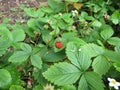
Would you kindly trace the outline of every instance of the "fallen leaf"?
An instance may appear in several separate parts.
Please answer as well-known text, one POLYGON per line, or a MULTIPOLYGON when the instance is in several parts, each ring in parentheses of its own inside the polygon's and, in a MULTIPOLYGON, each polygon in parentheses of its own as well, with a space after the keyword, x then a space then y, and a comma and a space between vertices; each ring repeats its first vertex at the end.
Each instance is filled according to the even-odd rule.
POLYGON ((74 8, 76 8, 77 10, 82 9, 80 8, 84 5, 81 3, 75 3, 73 4, 74 8))

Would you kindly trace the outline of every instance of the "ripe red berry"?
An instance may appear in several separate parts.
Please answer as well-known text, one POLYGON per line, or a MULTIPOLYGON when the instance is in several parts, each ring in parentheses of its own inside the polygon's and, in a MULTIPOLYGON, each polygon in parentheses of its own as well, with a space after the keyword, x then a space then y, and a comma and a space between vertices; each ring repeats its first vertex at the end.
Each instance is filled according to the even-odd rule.
POLYGON ((59 49, 63 47, 63 43, 59 41, 60 42, 55 42, 55 47, 59 49))

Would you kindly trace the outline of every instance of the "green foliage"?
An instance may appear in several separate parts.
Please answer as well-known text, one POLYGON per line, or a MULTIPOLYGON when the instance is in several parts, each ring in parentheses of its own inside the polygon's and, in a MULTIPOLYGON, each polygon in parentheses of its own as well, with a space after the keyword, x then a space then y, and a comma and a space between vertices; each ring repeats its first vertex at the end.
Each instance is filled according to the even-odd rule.
POLYGON ((110 64, 108 60, 106 60, 108 59, 103 56, 99 56, 95 58, 93 62, 92 66, 95 72, 96 72, 102 75, 106 73, 109 69, 110 68, 110 64))
POLYGON ((111 19, 114 24, 119 24, 120 20, 120 11, 118 10, 117 10, 112 13, 114 14, 112 14, 110 19, 111 19))
POLYGON ((115 66, 116 70, 120 72, 120 62, 116 62, 115 64, 114 62, 114 68, 115 66))
POLYGON ((78 68, 71 64, 64 62, 65 63, 61 63, 55 64, 55 65, 50 67, 47 71, 43 73, 44 77, 52 82, 53 82, 58 85, 64 85, 71 84, 75 83, 81 74, 81 73, 78 68))
POLYGON ((11 74, 5 69, 0 69, 0 88, 3 89, 7 89, 11 83, 12 81, 11 74))
POLYGON ((63 51, 57 52, 55 53, 53 49, 48 49, 45 47, 43 48, 42 48, 40 52, 39 53, 39 54, 43 60, 43 61, 48 62, 57 62, 63 60, 65 57, 65 52, 63 51))
POLYGON ((103 54, 108 60, 114 62, 118 62, 120 57, 120 53, 111 51, 109 50, 105 50, 103 54))
POLYGON ((55 0, 48 0, 48 5, 56 12, 58 12, 65 8, 66 4, 62 2, 61 1, 61 0, 60 1, 58 0, 59 1, 55 0))
POLYGON ((109 39, 114 33, 113 29, 109 26, 103 26, 101 29, 101 34, 100 32, 101 37, 105 40, 109 39))
POLYGON ((76 90, 75 86, 71 85, 65 85, 67 86, 63 86, 62 89, 63 90, 76 90))
POLYGON ((12 36, 13 37, 11 41, 15 42, 13 43, 23 41, 25 38, 25 32, 22 30, 15 30, 11 32, 12 36), (20 34, 20 35, 19 36, 19 34, 20 34))
POLYGON ((42 68, 42 61, 40 56, 36 55, 33 55, 29 58, 31 59, 31 64, 36 67, 40 69, 42 68))
POLYGON ((67 0, 65 1, 72 2, 78 2, 80 0, 67 0))
POLYGON ((108 81, 106 81, 108 77, 120 78, 120 44, 120 12, 119 8, 120 8, 119 0, 114 1, 112 0, 68 0, 48 0, 48 5, 38 8, 29 8, 21 6, 19 11, 24 11, 25 21, 17 21, 13 24, 8 23, 10 20, 6 17, 0 25, 0 89, 13 90, 49 90, 94 90, 103 90, 109 87, 108 81), (56 42, 60 42, 61 44, 60 48, 56 47, 56 42))
POLYGON ((12 85, 9 90, 26 90, 24 88, 18 85, 12 85))
POLYGON ((31 47, 27 44, 23 44, 21 48, 23 50, 19 51, 14 52, 14 53, 9 59, 9 61, 15 63, 19 63, 23 62, 27 60, 31 53, 31 47))
POLYGON ((84 90, 104 90, 104 86, 100 77, 100 76, 93 72, 86 72, 81 78, 79 82, 79 85, 78 89, 81 90, 81 89, 84 90), (97 80, 97 81, 96 82, 96 80, 97 80), (99 87, 99 88, 98 89, 98 87, 99 87))
POLYGON ((79 70, 84 70, 88 69, 89 65, 90 67, 91 62, 89 54, 86 54, 86 51, 82 48, 77 48, 75 44, 73 43, 68 43, 66 50, 66 53, 68 58, 71 62, 71 63, 75 65, 79 68, 81 69, 79 70))
POLYGON ((107 41, 110 45, 114 45, 115 46, 120 45, 120 38, 116 37, 112 37, 107 40, 107 41))

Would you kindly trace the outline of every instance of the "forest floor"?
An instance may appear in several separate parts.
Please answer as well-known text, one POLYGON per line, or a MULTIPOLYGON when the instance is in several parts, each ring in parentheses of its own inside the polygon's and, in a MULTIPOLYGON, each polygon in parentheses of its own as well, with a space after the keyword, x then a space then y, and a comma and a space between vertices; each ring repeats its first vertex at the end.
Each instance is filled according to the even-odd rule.
POLYGON ((0 22, 2 22, 5 17, 6 19, 6 17, 11 19, 11 22, 14 23, 16 19, 17 20, 22 20, 23 18, 23 13, 19 8, 23 5, 27 7, 33 7, 38 8, 45 4, 47 4, 47 0, 0 0, 0 22))

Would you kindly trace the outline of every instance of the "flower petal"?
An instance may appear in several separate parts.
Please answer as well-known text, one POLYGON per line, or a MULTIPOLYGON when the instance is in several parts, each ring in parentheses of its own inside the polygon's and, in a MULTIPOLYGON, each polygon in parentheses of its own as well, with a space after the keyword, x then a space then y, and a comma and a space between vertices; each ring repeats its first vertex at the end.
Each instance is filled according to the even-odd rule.
POLYGON ((110 86, 112 87, 116 85, 112 83, 109 83, 109 87, 110 86))
POLYGON ((112 78, 108 78, 108 81, 112 82, 110 81, 114 80, 112 78))
POLYGON ((119 89, 119 87, 115 85, 114 84, 114 88, 117 90, 119 89))
POLYGON ((120 82, 117 82, 116 85, 119 86, 120 86, 120 82))

